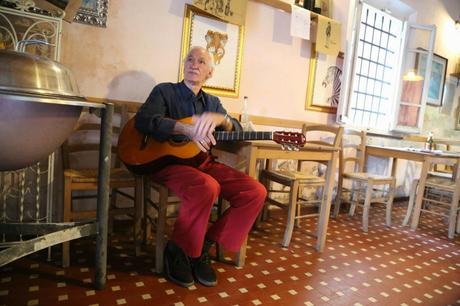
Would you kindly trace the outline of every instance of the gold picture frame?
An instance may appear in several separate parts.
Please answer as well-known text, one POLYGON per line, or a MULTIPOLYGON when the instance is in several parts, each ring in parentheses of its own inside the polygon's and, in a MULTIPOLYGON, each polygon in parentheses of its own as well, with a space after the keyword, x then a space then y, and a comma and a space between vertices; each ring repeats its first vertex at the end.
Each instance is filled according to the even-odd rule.
POLYGON ((241 25, 237 25, 225 22, 192 6, 187 4, 185 8, 182 40, 181 57, 179 73, 179 82, 184 78, 184 59, 192 46, 201 46, 207 49, 212 55, 214 64, 214 70, 213 77, 208 80, 203 87, 206 92, 215 95, 229 97, 239 97, 239 91, 242 57, 243 42, 244 36, 244 27, 241 25))
POLYGON ((455 121, 455 130, 460 130, 460 98, 457 100, 459 100, 457 104, 457 107, 455 121))
POLYGON ((305 109, 310 110, 336 114, 339 101, 341 88, 344 55, 341 51, 337 57, 317 52, 313 44, 310 62, 305 109))

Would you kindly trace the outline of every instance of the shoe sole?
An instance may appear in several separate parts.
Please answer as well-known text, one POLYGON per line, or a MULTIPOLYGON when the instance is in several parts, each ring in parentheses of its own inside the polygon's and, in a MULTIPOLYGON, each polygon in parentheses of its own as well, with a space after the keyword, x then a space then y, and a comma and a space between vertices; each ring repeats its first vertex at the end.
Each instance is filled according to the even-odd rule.
POLYGON ((217 281, 213 282, 209 282, 201 279, 200 278, 196 278, 196 281, 202 285, 206 286, 207 287, 215 287, 217 285, 217 281))
POLYGON ((183 282, 178 280, 172 276, 171 276, 169 267, 169 263, 165 255, 164 257, 164 273, 166 277, 166 278, 180 286, 186 288, 190 287, 195 284, 194 283, 193 281, 189 283, 183 282))

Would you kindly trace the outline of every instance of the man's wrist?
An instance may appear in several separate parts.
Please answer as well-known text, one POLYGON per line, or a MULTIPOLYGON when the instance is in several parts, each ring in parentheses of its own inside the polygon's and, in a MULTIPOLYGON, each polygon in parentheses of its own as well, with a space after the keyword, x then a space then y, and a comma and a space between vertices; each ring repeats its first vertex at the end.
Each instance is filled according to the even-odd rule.
POLYGON ((225 114, 224 117, 223 125, 228 129, 231 129, 233 126, 232 122, 230 118, 231 117, 227 115, 229 114, 225 114))

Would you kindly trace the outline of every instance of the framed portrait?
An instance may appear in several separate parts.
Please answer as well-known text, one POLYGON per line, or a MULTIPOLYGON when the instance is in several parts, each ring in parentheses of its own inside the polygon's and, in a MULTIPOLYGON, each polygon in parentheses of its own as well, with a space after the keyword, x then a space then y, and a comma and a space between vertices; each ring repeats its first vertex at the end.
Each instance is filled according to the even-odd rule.
POLYGON ((82 0, 81 6, 77 12, 74 21, 85 24, 92 25, 100 27, 106 27, 107 23, 108 7, 108 0, 82 0))
POLYGON ((336 113, 340 97, 344 56, 343 52, 340 52, 337 57, 316 52, 313 45, 310 63, 308 81, 307 85, 306 108, 308 110, 331 113, 336 113))
POLYGON ((186 5, 185 9, 179 77, 180 82, 184 76, 184 60, 191 47, 196 46, 201 46, 208 50, 212 56, 214 67, 213 76, 207 80, 203 87, 206 92, 220 96, 234 97, 238 97, 239 93, 240 78, 242 58, 243 38, 244 29, 242 25, 231 24, 216 18, 190 5, 186 5))
MULTIPOLYGON (((429 84, 427 100, 427 104, 435 106, 441 106, 442 104, 446 74, 448 59, 434 53, 433 55, 433 59, 429 84)), ((425 75, 426 64, 427 56, 426 54, 417 53, 416 59, 415 63, 418 75, 425 75)))

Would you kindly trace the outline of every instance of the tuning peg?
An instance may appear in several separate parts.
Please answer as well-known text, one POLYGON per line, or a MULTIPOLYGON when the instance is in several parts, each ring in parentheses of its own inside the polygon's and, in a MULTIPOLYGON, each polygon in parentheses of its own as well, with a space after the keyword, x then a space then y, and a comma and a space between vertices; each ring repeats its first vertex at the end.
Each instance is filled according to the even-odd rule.
POLYGON ((292 145, 288 145, 287 148, 290 152, 291 151, 293 150, 292 145))
POLYGON ((282 151, 283 150, 287 149, 286 148, 284 144, 281 144, 282 151))
POLYGON ((300 150, 299 146, 295 145, 297 146, 294 146, 294 151, 300 151, 300 150))

